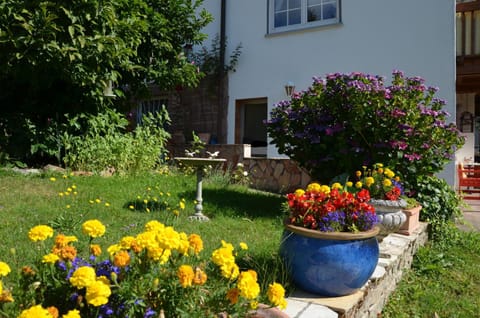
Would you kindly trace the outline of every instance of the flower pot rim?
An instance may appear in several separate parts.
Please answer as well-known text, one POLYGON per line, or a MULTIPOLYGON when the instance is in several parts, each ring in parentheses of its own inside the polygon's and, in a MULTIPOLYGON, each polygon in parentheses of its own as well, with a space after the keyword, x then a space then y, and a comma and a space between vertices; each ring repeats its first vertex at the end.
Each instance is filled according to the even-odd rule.
POLYGON ((373 227, 372 229, 367 231, 353 232, 324 232, 317 230, 310 229, 286 223, 284 225, 285 229, 291 232, 312 238, 316 238, 336 240, 353 240, 366 239, 377 236, 381 229, 377 226, 373 227))
POLYGON ((395 208, 404 208, 407 206, 407 202, 403 199, 394 200, 376 199, 372 198, 371 200, 370 198, 369 204, 380 206, 390 207, 395 208))

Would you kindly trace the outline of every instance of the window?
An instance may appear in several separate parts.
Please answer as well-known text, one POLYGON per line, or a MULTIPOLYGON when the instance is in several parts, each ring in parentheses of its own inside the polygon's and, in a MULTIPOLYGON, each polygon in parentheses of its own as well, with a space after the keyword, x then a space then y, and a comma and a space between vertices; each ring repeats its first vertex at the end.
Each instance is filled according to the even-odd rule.
POLYGON ((337 23, 340 21, 339 16, 339 0, 269 0, 269 33, 280 32, 312 27, 337 23))
POLYGON ((153 100, 142 101, 137 109, 136 116, 137 125, 141 125, 143 115, 147 115, 149 113, 156 114, 154 113, 160 112, 163 106, 167 107, 168 105, 168 99, 151 99, 153 100))

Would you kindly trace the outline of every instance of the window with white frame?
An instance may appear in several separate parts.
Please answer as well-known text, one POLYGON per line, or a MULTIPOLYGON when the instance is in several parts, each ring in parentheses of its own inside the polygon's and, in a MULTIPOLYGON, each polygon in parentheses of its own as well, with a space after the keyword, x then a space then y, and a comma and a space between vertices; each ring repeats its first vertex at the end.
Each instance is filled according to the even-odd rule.
POLYGON ((340 11, 340 0, 269 0, 269 33, 280 32, 312 27, 337 23, 341 20, 339 19, 340 11))

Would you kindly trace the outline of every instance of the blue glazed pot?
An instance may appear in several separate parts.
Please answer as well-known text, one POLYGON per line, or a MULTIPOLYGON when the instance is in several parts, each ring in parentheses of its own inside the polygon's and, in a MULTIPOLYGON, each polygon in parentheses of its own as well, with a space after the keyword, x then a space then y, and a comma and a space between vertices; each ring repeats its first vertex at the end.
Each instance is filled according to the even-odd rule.
POLYGON ((366 283, 373 273, 378 262, 379 254, 379 248, 376 236, 380 229, 376 227, 370 231, 357 233, 347 233, 337 232, 331 233, 321 232, 286 224, 280 247, 280 254, 285 263, 293 281, 297 286, 306 291, 325 296, 343 296, 354 293, 366 283))

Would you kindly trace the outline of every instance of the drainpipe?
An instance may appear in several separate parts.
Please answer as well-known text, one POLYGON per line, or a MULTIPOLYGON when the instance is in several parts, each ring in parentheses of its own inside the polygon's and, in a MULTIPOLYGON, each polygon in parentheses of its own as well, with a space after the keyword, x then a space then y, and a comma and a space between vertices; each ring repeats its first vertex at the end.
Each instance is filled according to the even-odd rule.
POLYGON ((228 104, 226 97, 225 90, 226 85, 225 81, 226 79, 226 75, 224 70, 225 62, 226 36, 226 0, 221 0, 221 9, 220 32, 220 46, 218 71, 218 87, 219 93, 217 119, 217 135, 218 143, 223 144, 227 142, 224 130, 224 127, 226 127, 226 120, 228 104))

